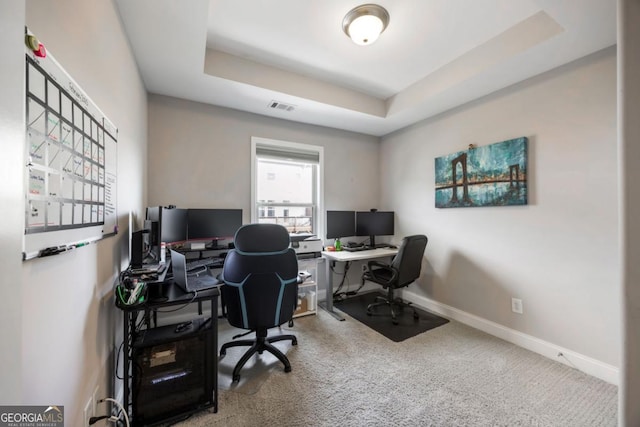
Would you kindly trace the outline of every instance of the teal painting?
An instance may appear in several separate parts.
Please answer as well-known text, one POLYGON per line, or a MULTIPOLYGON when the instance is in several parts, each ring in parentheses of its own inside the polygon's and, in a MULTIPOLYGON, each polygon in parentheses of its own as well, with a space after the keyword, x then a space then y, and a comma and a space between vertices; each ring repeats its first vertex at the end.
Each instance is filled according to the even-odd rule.
POLYGON ((521 137, 481 147, 477 147, 440 157, 435 159, 435 179, 436 183, 435 204, 436 208, 527 205, 527 137, 521 137))

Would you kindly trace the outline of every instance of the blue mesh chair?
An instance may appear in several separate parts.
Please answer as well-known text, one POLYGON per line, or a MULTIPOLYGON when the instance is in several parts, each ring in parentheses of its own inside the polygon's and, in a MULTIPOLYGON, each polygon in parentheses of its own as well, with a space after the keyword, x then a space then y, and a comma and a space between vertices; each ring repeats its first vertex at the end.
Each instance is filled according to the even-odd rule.
POLYGON ((222 275, 223 284, 220 289, 223 305, 226 309, 228 322, 235 327, 245 329, 256 333, 256 339, 233 340, 221 346, 220 355, 224 356, 228 347, 251 346, 237 363, 233 372, 233 382, 240 380, 240 371, 247 361, 256 353, 261 354, 265 350, 276 356, 284 365, 285 372, 291 372, 291 366, 287 357, 271 343, 290 339, 293 345, 297 345, 297 338, 293 335, 266 336, 268 329, 277 327, 291 320, 297 304, 298 284, 298 267, 296 254, 290 246, 289 234, 284 226, 273 224, 249 224, 240 228, 235 235, 235 249, 230 251, 226 257, 222 275))

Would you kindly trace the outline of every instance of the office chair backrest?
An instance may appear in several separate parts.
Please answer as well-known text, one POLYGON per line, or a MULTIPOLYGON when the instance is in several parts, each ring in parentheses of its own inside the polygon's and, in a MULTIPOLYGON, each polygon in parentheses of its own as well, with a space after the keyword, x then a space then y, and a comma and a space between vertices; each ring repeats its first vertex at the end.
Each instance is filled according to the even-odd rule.
POLYGON ((225 259, 222 277, 225 283, 220 289, 224 303, 227 308, 227 315, 229 323, 234 326, 246 329, 269 328, 281 325, 291 319, 297 304, 297 292, 298 266, 295 251, 289 247, 289 234, 284 226, 273 224, 250 224, 242 227, 237 231, 234 242, 236 248, 228 253, 225 259))
POLYGON ((412 235, 404 238, 397 254, 393 260, 391 265, 399 271, 398 282, 395 287, 400 287, 408 285, 417 279, 420 275, 422 260, 428 239, 425 235, 412 235))

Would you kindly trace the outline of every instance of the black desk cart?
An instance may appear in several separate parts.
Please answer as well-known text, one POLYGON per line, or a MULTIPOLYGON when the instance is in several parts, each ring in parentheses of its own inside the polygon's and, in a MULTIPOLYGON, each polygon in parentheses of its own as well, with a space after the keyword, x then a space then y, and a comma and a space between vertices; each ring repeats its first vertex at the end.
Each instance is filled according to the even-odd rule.
POLYGON ((217 372, 217 317, 219 292, 217 288, 200 291, 196 294, 186 293, 172 282, 152 283, 144 302, 129 306, 117 304, 124 314, 123 372, 124 392, 124 405, 130 417, 131 426, 148 426, 180 420, 193 413, 209 408, 216 412, 218 399, 217 372), (199 316, 187 322, 157 327, 157 314, 174 311, 193 303, 198 304, 199 316), (202 303, 210 302, 211 316, 202 317, 202 303), (161 293, 153 289, 162 289, 161 293))

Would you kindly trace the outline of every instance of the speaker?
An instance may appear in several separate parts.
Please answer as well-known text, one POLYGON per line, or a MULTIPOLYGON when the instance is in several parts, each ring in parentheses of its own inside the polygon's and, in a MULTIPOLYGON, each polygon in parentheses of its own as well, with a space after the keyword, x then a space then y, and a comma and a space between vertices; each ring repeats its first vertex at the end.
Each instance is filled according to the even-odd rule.
POLYGON ((131 249, 130 258, 130 264, 131 268, 141 268, 143 263, 144 255, 144 236, 145 230, 141 230, 132 232, 130 245, 131 249))
POLYGON ((167 421, 211 406, 213 402, 213 352, 208 334, 212 332, 208 321, 203 319, 196 319, 186 323, 155 328, 143 331, 133 343, 132 406, 134 425, 144 425, 167 421))

